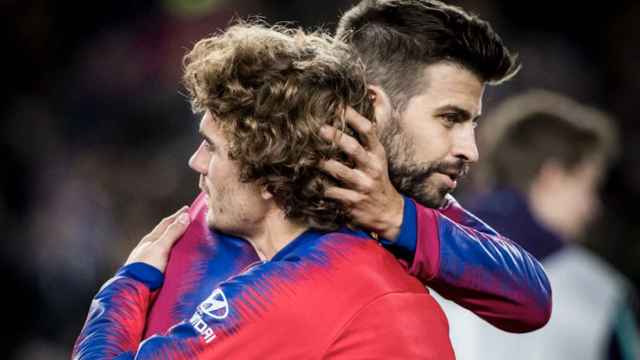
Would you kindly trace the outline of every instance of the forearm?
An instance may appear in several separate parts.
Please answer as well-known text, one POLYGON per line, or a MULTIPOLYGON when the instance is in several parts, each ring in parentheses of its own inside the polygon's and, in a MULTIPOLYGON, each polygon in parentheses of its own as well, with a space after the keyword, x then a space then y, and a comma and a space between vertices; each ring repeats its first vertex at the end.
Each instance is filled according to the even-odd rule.
POLYGON ((147 266, 136 263, 124 267, 110 280, 104 285, 93 299, 86 322, 75 344, 73 351, 73 359, 122 359, 133 358, 141 340, 143 332, 152 289, 158 288, 163 280, 160 272, 155 273, 147 266))
MULTIPOLYGON (((531 331, 541 327, 548 321, 551 311, 551 292, 549 282, 540 263, 523 249, 508 239, 501 236, 488 226, 458 205, 455 200, 451 199, 445 208, 438 210, 430 209, 415 203, 413 205, 416 238, 407 237, 405 225, 403 225, 403 238, 396 244, 404 250, 394 251, 410 263, 410 272, 424 283, 451 300, 468 309, 500 329, 512 332, 522 332, 531 331), (410 252, 414 257, 407 256, 410 252)), ((405 214, 405 221, 410 220, 412 214, 405 214)))
POLYGON ((498 328, 512 332, 524 332, 536 330, 546 324, 551 314, 551 289, 545 273, 539 262, 524 250, 507 239, 469 232, 444 217, 440 220, 439 230, 443 240, 440 251, 440 264, 439 271, 428 284, 443 296, 472 311, 498 328))

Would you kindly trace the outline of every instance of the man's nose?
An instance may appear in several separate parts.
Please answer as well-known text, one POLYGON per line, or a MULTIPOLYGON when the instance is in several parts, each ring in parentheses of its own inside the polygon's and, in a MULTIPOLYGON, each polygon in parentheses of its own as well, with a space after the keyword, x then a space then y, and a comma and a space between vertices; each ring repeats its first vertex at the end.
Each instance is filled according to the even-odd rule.
POLYGON ((478 161, 479 157, 479 152, 477 146, 475 132, 473 124, 469 124, 469 126, 465 126, 455 137, 453 147, 453 155, 458 158, 468 163, 474 163, 478 161))
POLYGON ((204 150, 204 142, 199 145, 199 146, 191 157, 188 162, 189 166, 195 171, 201 174, 207 174, 208 164, 205 148, 204 150))

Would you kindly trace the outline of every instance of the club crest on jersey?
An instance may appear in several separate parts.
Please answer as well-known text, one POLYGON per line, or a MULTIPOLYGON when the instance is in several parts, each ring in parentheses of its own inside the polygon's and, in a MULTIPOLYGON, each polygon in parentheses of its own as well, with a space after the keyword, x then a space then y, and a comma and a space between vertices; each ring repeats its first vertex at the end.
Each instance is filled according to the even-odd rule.
POLYGON ((202 302, 198 307, 199 311, 215 319, 221 320, 226 318, 229 313, 229 305, 225 295, 220 288, 216 288, 207 299, 202 302))

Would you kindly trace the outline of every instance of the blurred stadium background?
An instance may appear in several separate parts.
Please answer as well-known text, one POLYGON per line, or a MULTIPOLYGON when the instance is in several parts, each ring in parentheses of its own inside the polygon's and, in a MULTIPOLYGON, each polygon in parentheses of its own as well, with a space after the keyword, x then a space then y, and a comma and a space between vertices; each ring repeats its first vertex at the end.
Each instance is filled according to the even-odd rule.
MULTIPOLYGON (((58 2, 39 0, 7 0, 0 2, 4 70, 0 90, 0 151, 4 159, 0 202, 0 224, 5 235, 0 252, 4 290, 3 343, 7 359, 66 359, 84 320, 92 295, 125 259, 130 249, 162 216, 195 198, 197 179, 186 163, 197 142, 195 118, 180 91, 181 57, 196 40, 226 26, 234 16, 263 15, 269 22, 286 21, 307 28, 323 27, 332 30, 341 12, 349 8, 354 0, 299 1, 201 0, 58 2)), ((519 52, 524 69, 512 82, 489 89, 485 99, 485 112, 506 96, 535 86, 558 91, 613 113, 622 132, 622 158, 614 165, 602 191, 603 210, 587 241, 589 246, 640 286, 640 228, 634 214, 640 198, 640 128, 637 118, 640 88, 640 3, 633 1, 588 2, 451 0, 489 20, 513 50, 519 52)))

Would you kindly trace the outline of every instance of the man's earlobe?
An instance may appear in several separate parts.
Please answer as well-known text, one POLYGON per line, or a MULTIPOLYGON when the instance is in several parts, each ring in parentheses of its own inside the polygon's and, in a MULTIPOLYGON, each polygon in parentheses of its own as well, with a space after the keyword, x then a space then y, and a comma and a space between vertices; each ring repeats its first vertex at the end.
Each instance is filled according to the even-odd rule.
POLYGON ((368 98, 372 103, 376 107, 392 107, 391 99, 383 88, 377 85, 369 85, 367 89, 367 94, 368 98))
POLYGON ((369 99, 372 104, 374 104, 377 98, 377 96, 375 92, 373 90, 369 89, 368 90, 368 94, 367 94, 369 99))
POLYGON ((266 189, 266 187, 262 187, 261 194, 262 199, 265 200, 269 200, 273 198, 273 194, 266 189))
POLYGON ((393 106, 389 97, 385 91, 380 87, 376 85, 368 85, 368 90, 367 97, 371 100, 373 107, 374 105, 376 119, 379 124, 383 124, 390 119, 393 111, 393 106))

